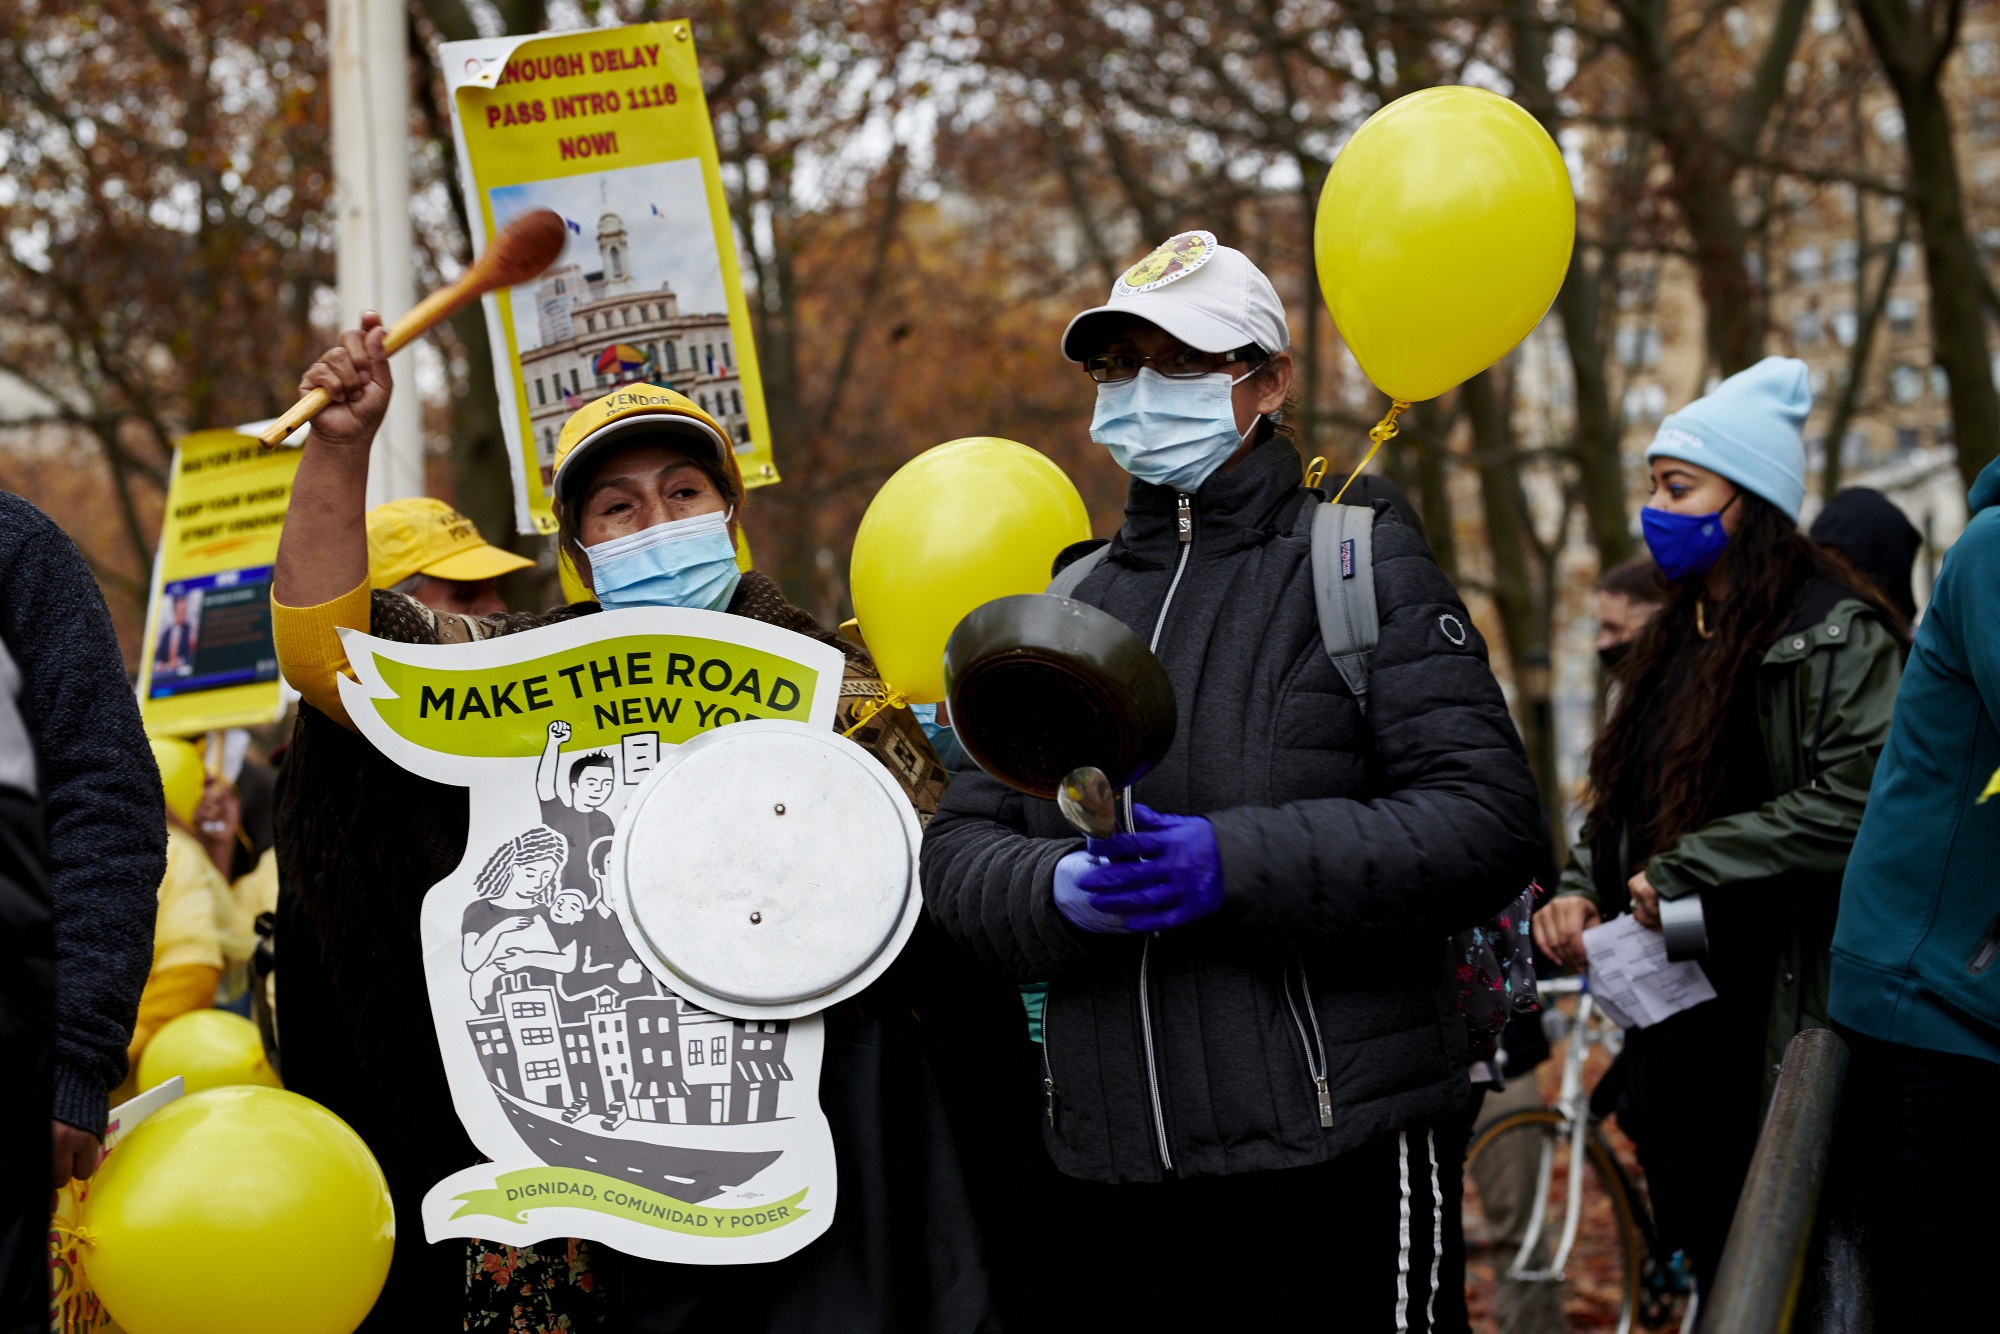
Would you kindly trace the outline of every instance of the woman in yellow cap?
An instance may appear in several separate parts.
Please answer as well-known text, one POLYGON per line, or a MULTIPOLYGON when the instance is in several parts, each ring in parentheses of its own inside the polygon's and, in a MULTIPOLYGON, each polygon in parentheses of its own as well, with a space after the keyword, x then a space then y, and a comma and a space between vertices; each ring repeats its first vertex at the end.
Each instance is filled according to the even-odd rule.
POLYGON ((471 520, 443 501, 425 496, 388 501, 367 511, 366 520, 370 588, 385 588, 409 595, 435 611, 480 617, 508 610, 495 586, 495 579, 534 566, 534 561, 487 543, 471 520))
MULTIPOLYGON (((465 795, 399 770, 351 730, 334 682, 347 666, 336 631, 347 626, 401 642, 456 643, 551 625, 607 607, 677 606, 729 612, 804 634, 841 649, 848 663, 838 727, 852 726, 883 689, 870 659, 789 603, 768 577, 738 569, 735 537, 745 490, 727 433, 695 403, 667 388, 624 385, 573 414, 562 430, 551 480, 563 555, 597 598, 537 615, 448 616, 371 582, 363 509, 369 449, 393 389, 378 318, 369 313, 300 382, 330 395, 305 445, 276 568, 273 619, 282 670, 304 697, 279 814, 281 870, 324 959, 340 1022, 315 1027, 313 1067, 340 1071, 324 1087, 299 1083, 291 1002, 284 998, 288 1084, 345 1116, 377 1152, 403 1217, 414 1218, 426 1189, 479 1157, 458 1126, 432 1031, 416 926, 422 897, 460 862, 467 833, 465 795)), ((576 1240, 532 1248, 403 1244, 368 1328, 532 1329, 594 1326, 614 1302, 648 1331, 712 1326, 861 1330, 913 1327, 972 1331, 989 1311, 985 1276, 950 1140, 908 1021, 910 1002, 886 995, 887 979, 827 1014, 827 1056, 821 1085, 841 1166, 840 1210, 829 1234, 745 1284, 729 1268, 640 1262, 576 1240), (908 1165, 892 1175, 865 1166, 900 1157, 908 1165)), ((933 811, 947 781, 908 710, 880 710, 851 733, 895 774, 921 816, 933 811)))

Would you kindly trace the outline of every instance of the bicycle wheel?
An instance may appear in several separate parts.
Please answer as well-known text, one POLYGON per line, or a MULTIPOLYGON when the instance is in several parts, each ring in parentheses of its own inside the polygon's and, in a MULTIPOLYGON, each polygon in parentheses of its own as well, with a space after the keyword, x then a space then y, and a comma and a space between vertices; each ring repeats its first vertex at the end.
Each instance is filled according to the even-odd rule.
POLYGON ((1577 1234, 1560 1276, 1548 1274, 1567 1221, 1570 1148, 1562 1116, 1551 1109, 1532 1109, 1505 1114, 1477 1130, 1468 1149, 1464 1188, 1463 1220, 1467 1257, 1467 1297, 1473 1328, 1481 1334, 1557 1334, 1577 1330, 1633 1331, 1640 1300, 1644 1243, 1627 1184, 1608 1146, 1593 1127, 1585 1146, 1591 1170, 1583 1186, 1577 1234), (1538 1235, 1526 1253, 1538 1184, 1546 1201, 1538 1235))

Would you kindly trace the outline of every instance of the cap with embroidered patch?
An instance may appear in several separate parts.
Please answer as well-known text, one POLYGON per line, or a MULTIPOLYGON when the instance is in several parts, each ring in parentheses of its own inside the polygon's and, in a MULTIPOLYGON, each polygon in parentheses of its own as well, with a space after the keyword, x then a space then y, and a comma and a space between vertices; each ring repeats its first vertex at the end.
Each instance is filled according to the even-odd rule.
POLYGON ((366 512, 370 586, 387 589, 416 574, 461 582, 479 582, 533 566, 534 561, 486 543, 472 521, 441 500, 423 496, 387 502, 366 512))
POLYGON ((564 423, 557 442, 550 491, 558 505, 574 499, 573 491, 588 475, 587 462, 615 442, 622 443, 647 435, 666 438, 677 447, 694 447, 695 452, 716 462, 733 486, 732 500, 743 497, 742 476, 727 434, 713 417, 684 395, 670 389, 639 383, 622 386, 576 410, 564 423))
POLYGON ((1240 251, 1220 244, 1212 232, 1197 230, 1174 235, 1119 276, 1106 303, 1078 314, 1067 326, 1062 341, 1063 356, 1077 363, 1104 350, 1116 317, 1145 319, 1196 350, 1222 354, 1251 344, 1272 357, 1289 349, 1289 332, 1283 305, 1266 275, 1240 251))

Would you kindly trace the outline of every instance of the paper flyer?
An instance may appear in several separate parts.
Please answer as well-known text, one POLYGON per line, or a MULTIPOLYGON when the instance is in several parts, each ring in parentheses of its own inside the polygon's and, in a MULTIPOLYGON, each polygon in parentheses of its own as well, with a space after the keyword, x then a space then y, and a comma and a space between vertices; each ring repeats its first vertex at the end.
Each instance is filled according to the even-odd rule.
POLYGON ((730 434, 747 487, 777 482, 761 382, 710 119, 688 23, 673 21, 523 38, 494 38, 444 44, 439 54, 452 103, 462 181, 479 251, 512 219, 536 208, 554 209, 567 223, 566 247, 553 266, 534 282, 484 297, 504 425, 513 458, 517 523, 522 532, 553 533, 555 522, 547 490, 560 426, 574 410, 620 384, 643 382, 675 389, 700 403, 730 434))
POLYGON ((1587 954, 1590 990, 1601 1008, 1621 1028, 1645 1027, 1658 1023, 1686 1009, 1715 998, 1716 993, 1698 962, 1669 962, 1663 933, 1644 927, 1631 915, 1625 914, 1582 933, 1587 954))
POLYGON ((830 729, 845 665, 840 651, 810 638, 741 617, 699 610, 651 608, 610 611, 479 643, 415 646, 341 632, 359 681, 341 679, 342 699, 361 734, 404 769, 469 789, 470 828, 463 862, 426 895, 420 923, 431 1012, 456 1110, 474 1144, 493 1161, 454 1173, 428 1192, 422 1210, 427 1241, 466 1235, 515 1244, 572 1236, 602 1241, 625 1253, 670 1262, 729 1264, 780 1260, 825 1232, 837 1205, 832 1134, 817 1101, 824 1031, 818 1015, 789 1020, 734 1019, 705 1010, 671 991, 627 933, 610 859, 614 837, 640 783, 680 744, 742 720, 771 717, 830 729))
POLYGON ((253 436, 229 429, 200 432, 180 440, 173 457, 141 653, 138 693, 146 731, 156 736, 179 736, 275 721, 285 703, 271 627, 270 591, 279 540, 301 454, 295 448, 264 449, 253 436))

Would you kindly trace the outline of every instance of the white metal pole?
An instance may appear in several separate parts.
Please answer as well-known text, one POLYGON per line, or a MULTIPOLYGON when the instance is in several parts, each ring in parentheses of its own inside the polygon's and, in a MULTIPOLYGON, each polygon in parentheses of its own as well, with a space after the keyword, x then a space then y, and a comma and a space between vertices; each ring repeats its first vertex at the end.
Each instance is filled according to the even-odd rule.
MULTIPOLYGON (((407 17, 401 0, 328 0, 334 181, 339 223, 338 280, 342 328, 354 328, 365 308, 378 311, 391 323, 415 303, 410 191, 407 17)), ((405 349, 392 362, 397 389, 370 460, 368 505, 426 494, 414 349, 405 349)))

